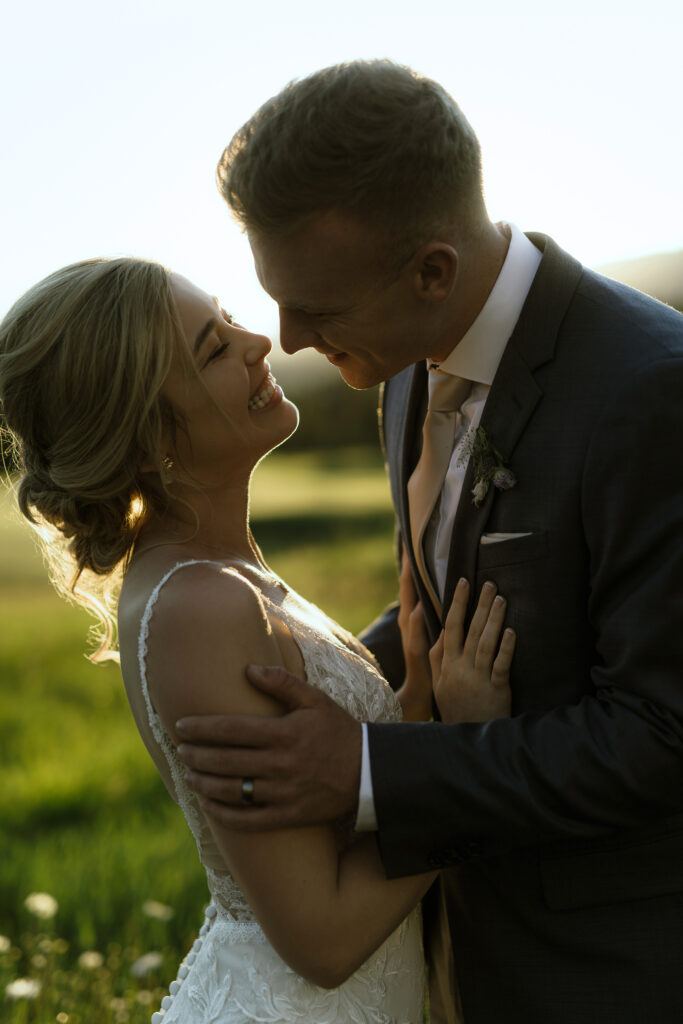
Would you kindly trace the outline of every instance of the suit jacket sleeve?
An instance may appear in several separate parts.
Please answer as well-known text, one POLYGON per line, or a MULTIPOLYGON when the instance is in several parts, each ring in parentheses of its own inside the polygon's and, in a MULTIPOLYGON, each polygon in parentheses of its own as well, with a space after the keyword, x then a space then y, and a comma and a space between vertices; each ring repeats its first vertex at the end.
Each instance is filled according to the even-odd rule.
POLYGON ((677 353, 633 377, 608 403, 585 456, 580 508, 590 583, 589 622, 594 633, 596 657, 586 679, 577 681, 577 703, 482 724, 375 724, 369 726, 371 765, 381 853, 389 876, 413 873, 526 844, 600 834, 613 829, 634 827, 683 811, 683 479, 681 449, 683 434, 683 358, 677 353))

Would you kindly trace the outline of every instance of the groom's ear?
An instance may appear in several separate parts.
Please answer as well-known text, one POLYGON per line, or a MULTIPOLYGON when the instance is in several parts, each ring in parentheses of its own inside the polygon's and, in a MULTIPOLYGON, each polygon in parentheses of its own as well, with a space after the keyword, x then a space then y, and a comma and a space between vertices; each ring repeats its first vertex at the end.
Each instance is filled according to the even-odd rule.
POLYGON ((446 301, 450 296, 454 288, 458 266, 458 252, 451 246, 442 242, 430 242, 422 246, 415 255, 413 282, 416 293, 421 300, 436 303, 446 301))

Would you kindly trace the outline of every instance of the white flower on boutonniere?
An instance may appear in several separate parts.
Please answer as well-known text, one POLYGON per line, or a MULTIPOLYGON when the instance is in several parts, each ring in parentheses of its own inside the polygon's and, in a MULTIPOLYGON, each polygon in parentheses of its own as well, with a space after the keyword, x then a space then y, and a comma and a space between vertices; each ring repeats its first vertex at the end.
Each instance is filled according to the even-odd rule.
POLYGON ((479 507, 486 497, 491 484, 497 489, 502 491, 511 489, 517 482, 515 474, 506 464, 505 458, 493 445, 484 428, 478 427, 475 431, 469 432, 464 441, 457 465, 464 465, 468 458, 472 460, 474 473, 474 485, 472 489, 472 499, 475 507, 479 507))

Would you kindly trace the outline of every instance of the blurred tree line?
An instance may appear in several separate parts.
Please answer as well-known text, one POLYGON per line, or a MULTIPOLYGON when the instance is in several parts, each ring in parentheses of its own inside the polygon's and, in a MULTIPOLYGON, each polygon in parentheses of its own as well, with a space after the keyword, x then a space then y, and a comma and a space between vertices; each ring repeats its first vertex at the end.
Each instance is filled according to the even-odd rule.
POLYGON ((378 447, 378 407, 380 395, 379 386, 363 391, 354 390, 344 383, 335 369, 332 373, 321 373, 297 375, 295 371, 279 363, 274 371, 287 396, 299 409, 300 421, 298 430, 286 443, 288 449, 298 451, 319 448, 330 448, 351 445, 355 447, 378 447))

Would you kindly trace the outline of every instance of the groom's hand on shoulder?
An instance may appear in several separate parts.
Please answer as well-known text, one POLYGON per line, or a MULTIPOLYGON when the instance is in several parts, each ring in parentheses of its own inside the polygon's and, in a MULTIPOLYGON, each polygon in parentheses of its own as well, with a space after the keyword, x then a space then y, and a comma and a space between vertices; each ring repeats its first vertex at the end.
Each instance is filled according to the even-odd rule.
POLYGON ((181 742, 177 752, 188 770, 187 781, 198 796, 206 814, 230 828, 253 831, 304 826, 339 820, 355 813, 359 790, 362 740, 360 723, 320 690, 288 673, 283 667, 249 666, 246 671, 248 682, 283 705, 283 716, 231 715, 195 716, 181 719, 176 726, 181 742))

